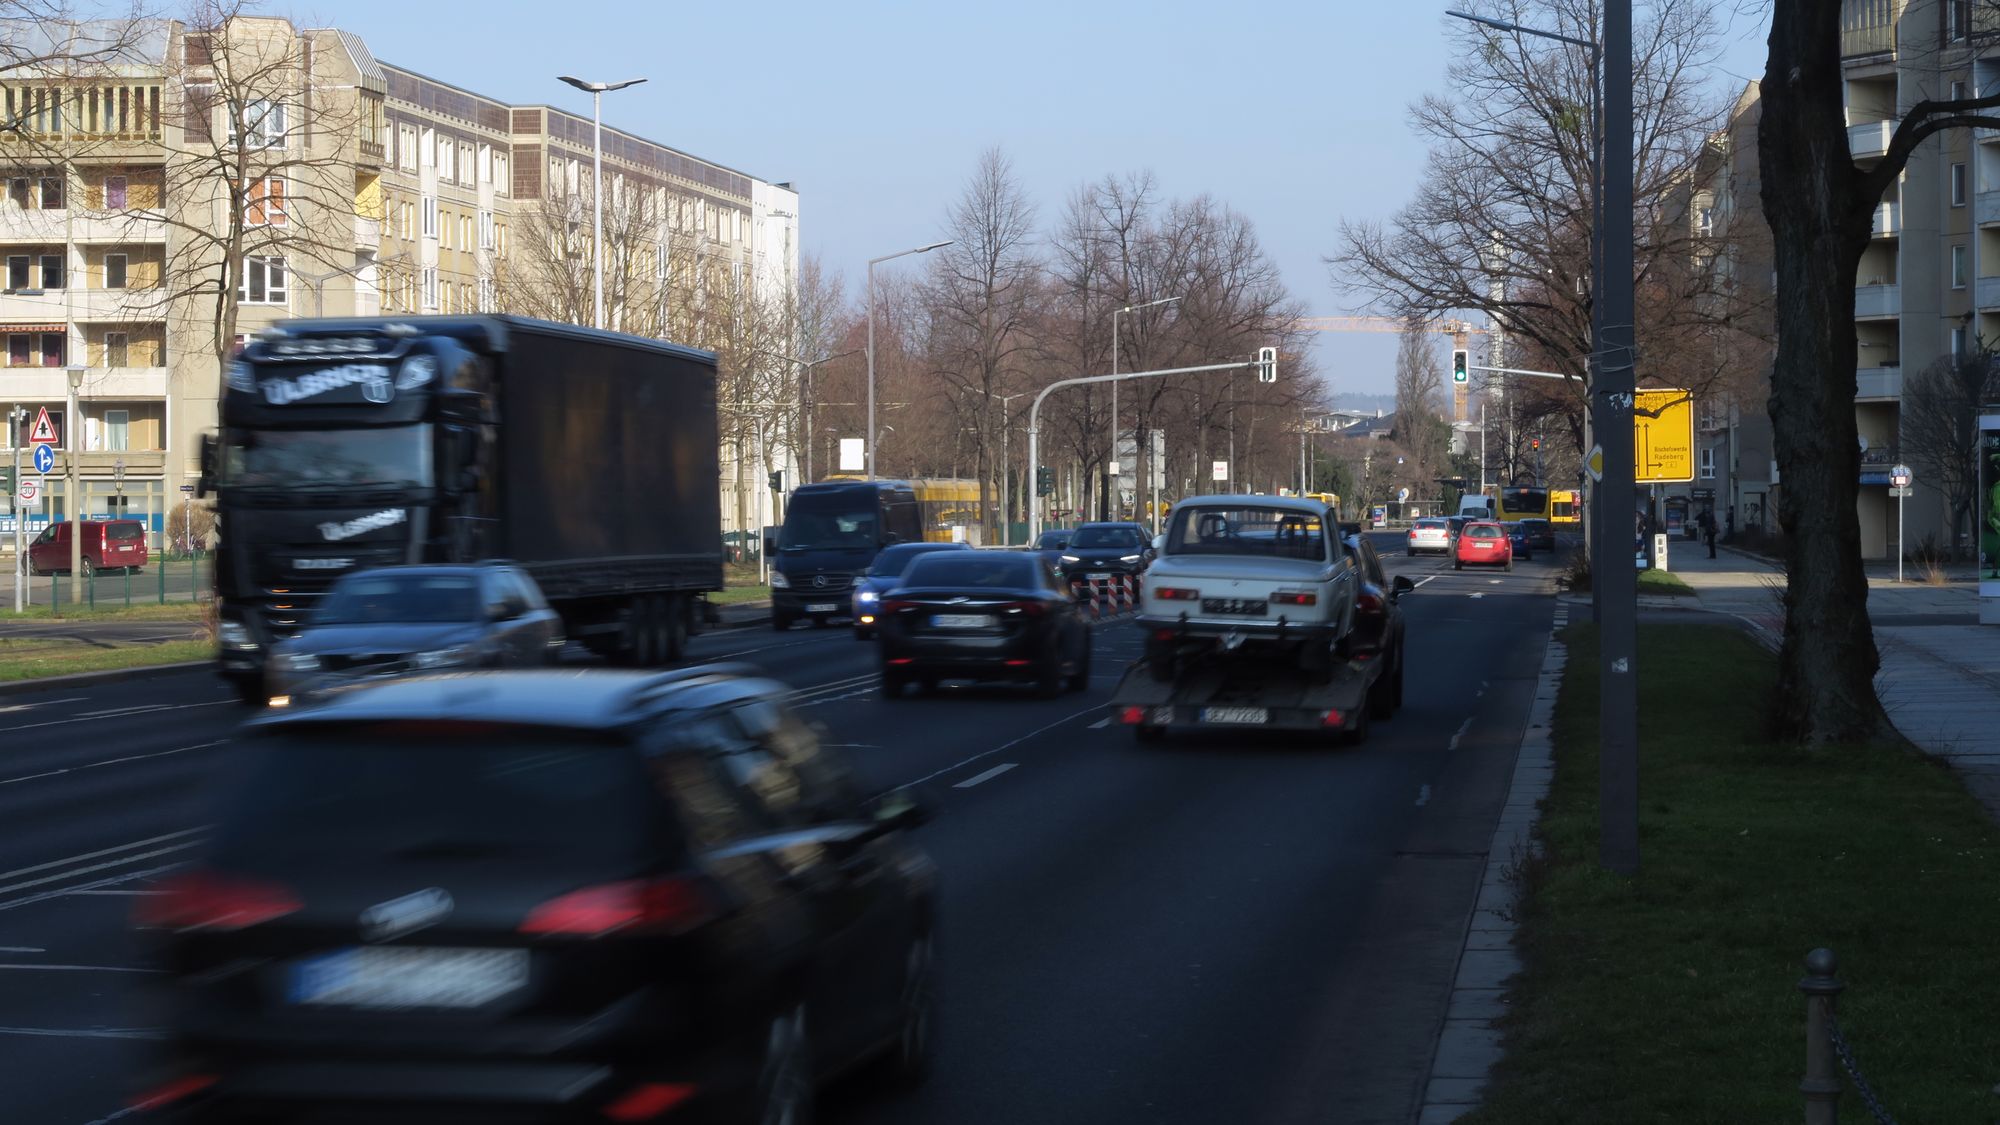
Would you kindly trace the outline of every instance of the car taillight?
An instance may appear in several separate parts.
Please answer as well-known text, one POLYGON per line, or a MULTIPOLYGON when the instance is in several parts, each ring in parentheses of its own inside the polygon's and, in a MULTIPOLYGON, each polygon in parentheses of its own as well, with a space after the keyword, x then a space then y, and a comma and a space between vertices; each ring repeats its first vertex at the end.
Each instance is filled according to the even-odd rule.
POLYGON ((1133 706, 1126 706, 1120 713, 1121 722, 1126 725, 1138 725, 1144 722, 1145 715, 1143 707, 1133 706))
POLYGON ((1380 597, 1372 593, 1363 593, 1357 597, 1357 612, 1366 615, 1380 615, 1383 611, 1384 603, 1380 597))
POLYGON ((1153 590, 1153 594, 1161 600, 1173 601, 1177 600, 1188 601, 1199 600, 1199 590, 1184 588, 1160 587, 1153 590))
POLYGON ((631 880, 586 887, 552 899, 532 909, 519 927, 519 933, 534 935, 561 935, 594 937, 632 928, 655 932, 682 933, 714 918, 718 914, 712 896, 700 882, 685 877, 653 880, 631 880))
POLYGON ((1342 712, 1336 709, 1330 709, 1323 712, 1322 717, 1322 726, 1330 728, 1336 728, 1344 725, 1345 717, 1342 712))
POLYGON ((280 884, 197 869, 171 877, 152 895, 141 898, 134 911, 135 925, 155 929, 228 931, 246 928, 297 912, 303 907, 295 893, 280 884))
POLYGON ((699 1088, 691 1084, 675 1083, 644 1083, 602 1108, 603 1116, 613 1121, 635 1122, 655 1119, 693 1096, 699 1088))
POLYGON ((190 1074, 160 1084, 132 1098, 128 1104, 131 1111, 148 1113, 187 1099, 216 1084, 218 1076, 211 1074, 190 1074))
POLYGON ((1270 594, 1270 603, 1282 605, 1311 606, 1316 604, 1316 594, 1308 591, 1293 591, 1281 590, 1270 594))

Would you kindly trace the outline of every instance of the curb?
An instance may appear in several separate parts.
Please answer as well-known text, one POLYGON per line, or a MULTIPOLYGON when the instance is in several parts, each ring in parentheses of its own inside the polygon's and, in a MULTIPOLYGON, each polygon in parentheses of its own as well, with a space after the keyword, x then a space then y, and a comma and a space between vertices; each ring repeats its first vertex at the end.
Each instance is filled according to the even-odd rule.
POLYGON ((215 662, 205 660, 116 669, 23 680, 0 682, 0 696, 23 694, 39 691, 86 687, 169 675, 201 669, 212 669, 215 662))
POLYGON ((1482 884, 1469 919, 1445 1015, 1440 1028, 1416 1125, 1445 1125, 1478 1108, 1492 1068, 1504 1055, 1503 1034, 1497 1025, 1507 1011, 1506 982, 1523 967, 1514 948, 1516 891, 1508 871, 1515 861, 1536 852, 1533 831, 1553 774, 1551 734, 1553 709, 1567 653, 1557 636, 1568 623, 1568 610, 1558 604, 1507 799, 1487 855, 1482 884))

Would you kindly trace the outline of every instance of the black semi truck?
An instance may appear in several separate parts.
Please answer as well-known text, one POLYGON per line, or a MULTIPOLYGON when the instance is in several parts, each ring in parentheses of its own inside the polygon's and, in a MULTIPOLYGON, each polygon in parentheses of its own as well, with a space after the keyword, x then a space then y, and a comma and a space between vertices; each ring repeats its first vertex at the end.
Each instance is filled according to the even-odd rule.
POLYGON ((568 636, 607 656, 645 665, 675 660, 706 609, 704 593, 723 587, 715 356, 655 340, 509 316, 356 318, 284 322, 252 339, 225 372, 218 434, 203 441, 201 493, 217 495, 218 543, 215 571, 220 672, 250 698, 262 689, 264 659, 273 640, 296 632, 324 589, 343 574, 373 566, 510 559, 530 572, 562 615, 568 636))

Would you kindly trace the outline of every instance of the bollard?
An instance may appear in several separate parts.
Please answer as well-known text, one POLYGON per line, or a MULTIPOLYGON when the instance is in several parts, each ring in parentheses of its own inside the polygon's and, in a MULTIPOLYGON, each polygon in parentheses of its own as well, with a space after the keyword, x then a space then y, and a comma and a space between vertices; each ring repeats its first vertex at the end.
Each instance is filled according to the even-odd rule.
POLYGON ((87 568, 80 579, 86 586, 86 598, 87 606, 91 611, 95 611, 95 580, 97 576, 95 568, 87 568))
POLYGON ((129 567, 121 568, 124 581, 124 605, 129 608, 131 604, 131 578, 132 568, 129 567))
POLYGON ((1811 951, 1806 959, 1807 974, 1797 986, 1806 997, 1806 1074, 1799 1088, 1806 1097, 1806 1125, 1837 1125, 1840 1085, 1837 1076, 1837 1061, 1831 1033, 1837 998, 1843 986, 1835 979, 1836 959, 1832 950, 1822 948, 1811 951))
POLYGON ((158 600, 161 605, 166 604, 166 574, 169 556, 163 550, 156 564, 156 570, 158 585, 158 600))

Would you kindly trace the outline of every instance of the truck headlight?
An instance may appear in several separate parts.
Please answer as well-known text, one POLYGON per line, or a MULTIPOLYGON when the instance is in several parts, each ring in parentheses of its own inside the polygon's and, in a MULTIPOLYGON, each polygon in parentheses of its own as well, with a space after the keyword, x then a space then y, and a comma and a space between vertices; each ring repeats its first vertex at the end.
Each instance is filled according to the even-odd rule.
POLYGON ((780 571, 773 569, 770 574, 770 587, 773 589, 789 589, 790 583, 784 574, 780 571))
POLYGON ((220 643, 223 647, 245 649, 255 649, 259 647, 245 626, 236 621, 224 620, 219 624, 217 634, 220 643))
POLYGON ((1121 556, 1121 562, 1128 564, 1135 564, 1139 562, 1141 558, 1140 554, 1121 556))
POLYGON ((438 366, 435 358, 427 354, 418 353, 408 356, 401 365, 395 377, 395 387, 400 390, 408 390, 423 386, 431 382, 437 376, 438 366))
POLYGON ((879 600, 879 595, 875 591, 869 590, 863 590, 857 596, 857 600, 863 603, 872 603, 879 600))
POLYGON ((457 666, 466 663, 470 650, 462 646, 418 653, 412 658, 417 669, 431 669, 457 666))
POLYGON ((320 668, 320 659, 315 655, 299 653, 286 654, 284 665, 287 670, 297 672, 317 672, 320 668))

